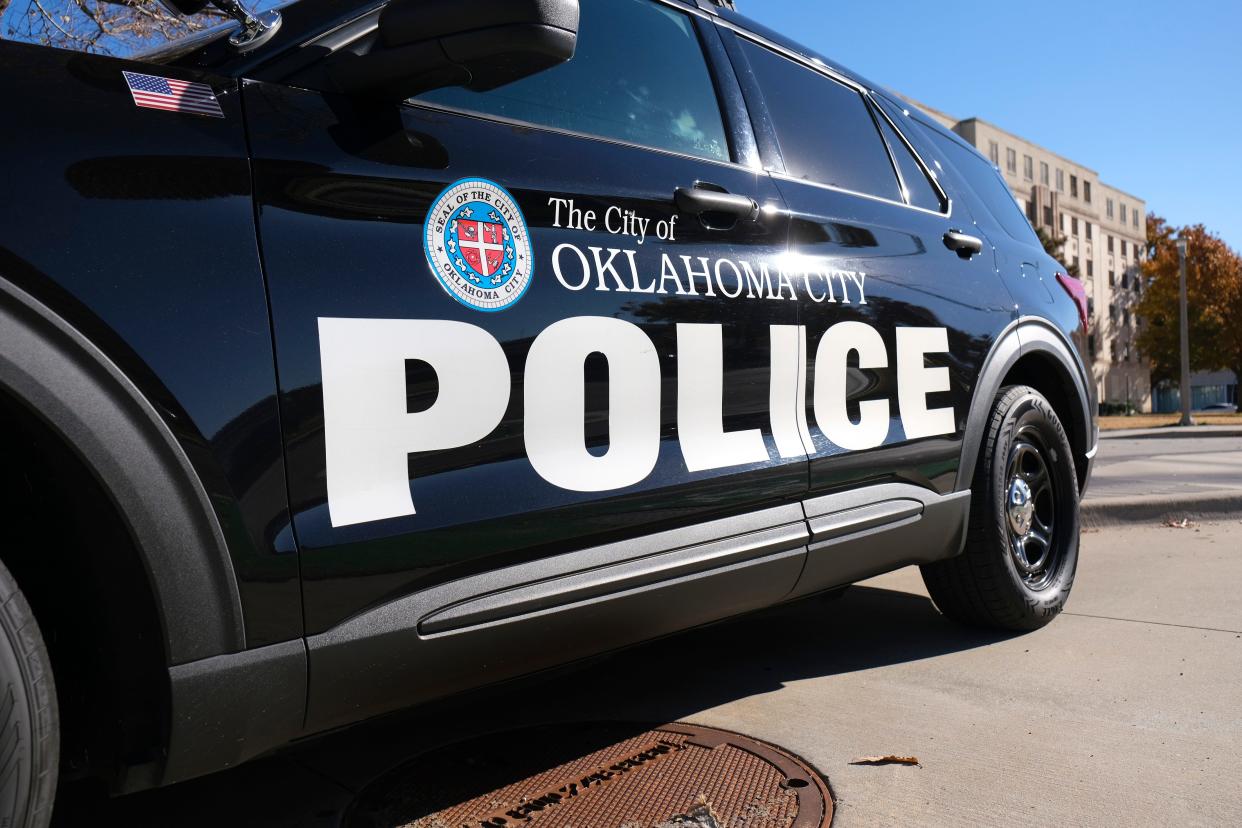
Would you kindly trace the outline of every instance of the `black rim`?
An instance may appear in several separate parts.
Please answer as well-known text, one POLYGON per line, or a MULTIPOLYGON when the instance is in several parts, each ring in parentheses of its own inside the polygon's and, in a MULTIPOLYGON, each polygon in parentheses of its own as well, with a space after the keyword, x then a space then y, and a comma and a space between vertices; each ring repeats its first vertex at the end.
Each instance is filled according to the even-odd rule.
POLYGON ((1062 555, 1057 538, 1057 486, 1051 474, 1048 450, 1037 428, 1031 424, 1019 429, 1010 447, 1006 468, 1004 496, 1004 509, 1009 553, 1019 574, 1029 589, 1038 590, 1047 586, 1056 576, 1062 555))

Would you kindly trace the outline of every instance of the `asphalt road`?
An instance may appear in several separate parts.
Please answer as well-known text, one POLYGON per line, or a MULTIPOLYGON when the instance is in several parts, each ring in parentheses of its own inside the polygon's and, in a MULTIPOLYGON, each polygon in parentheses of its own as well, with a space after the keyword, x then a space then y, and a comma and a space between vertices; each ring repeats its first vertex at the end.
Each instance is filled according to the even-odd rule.
POLYGON ((1152 495, 1191 495, 1242 490, 1242 437, 1112 437, 1105 434, 1101 441, 1087 495, 1094 500, 1152 495))
MULTIPOLYGON (((785 746, 827 774, 838 802, 835 825, 1242 825, 1242 551, 1240 521, 1182 529, 1148 526, 1085 533, 1079 577, 1066 612, 1042 631, 1014 637, 964 628, 942 619, 930 605, 915 569, 905 569, 853 587, 839 600, 811 599, 650 644, 577 669, 356 728, 214 777, 110 802, 78 789, 62 802, 60 824, 199 825, 336 825, 354 795, 384 770, 428 747, 533 723, 563 722, 566 747, 573 748, 575 720, 688 721, 735 730, 785 746), (919 756, 923 767, 850 766, 853 757, 891 753, 919 756)), ((495 749, 522 749, 500 735, 495 749)))

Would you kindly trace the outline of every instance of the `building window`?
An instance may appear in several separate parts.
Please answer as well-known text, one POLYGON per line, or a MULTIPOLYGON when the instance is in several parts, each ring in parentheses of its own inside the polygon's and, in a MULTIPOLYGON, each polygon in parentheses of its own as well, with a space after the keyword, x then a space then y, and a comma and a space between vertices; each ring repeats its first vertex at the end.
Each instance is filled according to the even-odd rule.
POLYGON ((1127 254, 1127 242, 1124 238, 1120 242, 1120 252, 1122 257, 1125 257, 1127 254))
POLYGON ((1086 265, 1087 270, 1086 275, 1089 277, 1093 277, 1093 260, 1088 258, 1086 265))
POLYGON ((1080 257, 1076 255, 1073 258, 1073 264, 1076 271, 1080 272, 1080 257))
MULTIPOLYGON (((1012 174, 1017 174, 1017 158, 1016 151, 1009 147, 1006 152, 1006 156, 1007 170, 1012 174)), ((1123 210, 1123 223, 1124 221, 1124 212, 1123 210)))
POLYGON ((1076 198, 1078 197, 1078 177, 1074 175, 1070 175, 1070 193, 1071 197, 1076 198))
POLYGON ((1045 206, 1043 209, 1044 224, 1049 227, 1054 226, 1053 211, 1051 206, 1045 206))
POLYGON ((1122 277, 1122 289, 1128 289, 1130 285, 1130 275, 1128 271, 1124 271, 1122 277))
POLYGON ((1056 188, 1058 192, 1064 192, 1064 173, 1062 169, 1058 168, 1056 171, 1056 188))
POLYGON ((1045 162, 1040 162, 1040 183, 1044 186, 1049 186, 1049 165, 1045 162))
POLYGON ((1127 206, 1124 202, 1120 204, 1120 220, 1122 224, 1127 223, 1127 206))
POLYGON ((989 158, 994 166, 999 167, 999 144, 995 141, 989 141, 989 158))
POLYGON ((1139 211, 1136 209, 1132 211, 1132 222, 1134 227, 1137 228, 1139 227, 1139 211))
POLYGON ((1092 240, 1093 236, 1092 225, 1089 221, 1085 223, 1085 234, 1087 240, 1092 240))
POLYGON ((1024 155, 1024 178, 1027 180, 1033 180, 1033 174, 1034 170, 1032 157, 1028 155, 1024 155))
POLYGON ((1109 219, 1114 219, 1114 200, 1110 198, 1106 200, 1106 214, 1109 219))
POLYGON ((1108 273, 1108 283, 1110 287, 1115 286, 1115 271, 1111 270, 1108 273))
POLYGON ((1079 233, 1079 221, 1077 217, 1073 217, 1071 220, 1072 235, 1076 237, 1079 233))
POLYGON ((1114 252, 1114 237, 1108 234, 1107 239, 1107 252, 1111 254, 1114 252))
POLYGON ((1084 201, 1087 203, 1091 203, 1092 198, 1091 193, 1091 183, 1084 180, 1083 184, 1084 190, 1084 201))

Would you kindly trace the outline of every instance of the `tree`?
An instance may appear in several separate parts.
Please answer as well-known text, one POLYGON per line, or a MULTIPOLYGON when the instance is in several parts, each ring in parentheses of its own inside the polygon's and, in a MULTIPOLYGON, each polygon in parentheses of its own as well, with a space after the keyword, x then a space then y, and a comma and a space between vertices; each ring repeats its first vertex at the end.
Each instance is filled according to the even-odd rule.
POLYGON ((1075 263, 1064 263, 1063 254, 1066 237, 1051 234, 1042 227, 1035 227, 1035 231, 1046 253, 1065 265, 1068 275, 1079 278, 1079 269, 1075 263))
POLYGON ((1230 369, 1242 377, 1242 258, 1201 224, 1178 229, 1170 225, 1162 218, 1152 214, 1147 219, 1147 255, 1141 269, 1145 290, 1135 310, 1146 322, 1137 339, 1138 347, 1151 361, 1153 383, 1178 380, 1180 372, 1179 265, 1176 238, 1181 233, 1187 237, 1187 289, 1191 371, 1206 371, 1230 369))

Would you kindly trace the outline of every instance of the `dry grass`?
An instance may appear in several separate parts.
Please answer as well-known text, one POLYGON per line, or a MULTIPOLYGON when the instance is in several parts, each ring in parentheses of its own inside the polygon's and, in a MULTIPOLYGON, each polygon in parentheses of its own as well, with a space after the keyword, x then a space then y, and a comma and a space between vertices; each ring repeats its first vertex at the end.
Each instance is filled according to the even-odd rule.
MULTIPOLYGON (((1171 413, 1167 414, 1139 414, 1128 416, 1099 416, 1100 430, 1112 430, 1161 427, 1175 425, 1180 419, 1180 413, 1171 413)), ((1195 413, 1194 418, 1196 423, 1206 425, 1242 425, 1242 413, 1234 414, 1223 413, 1217 414, 1207 414, 1195 413)))

